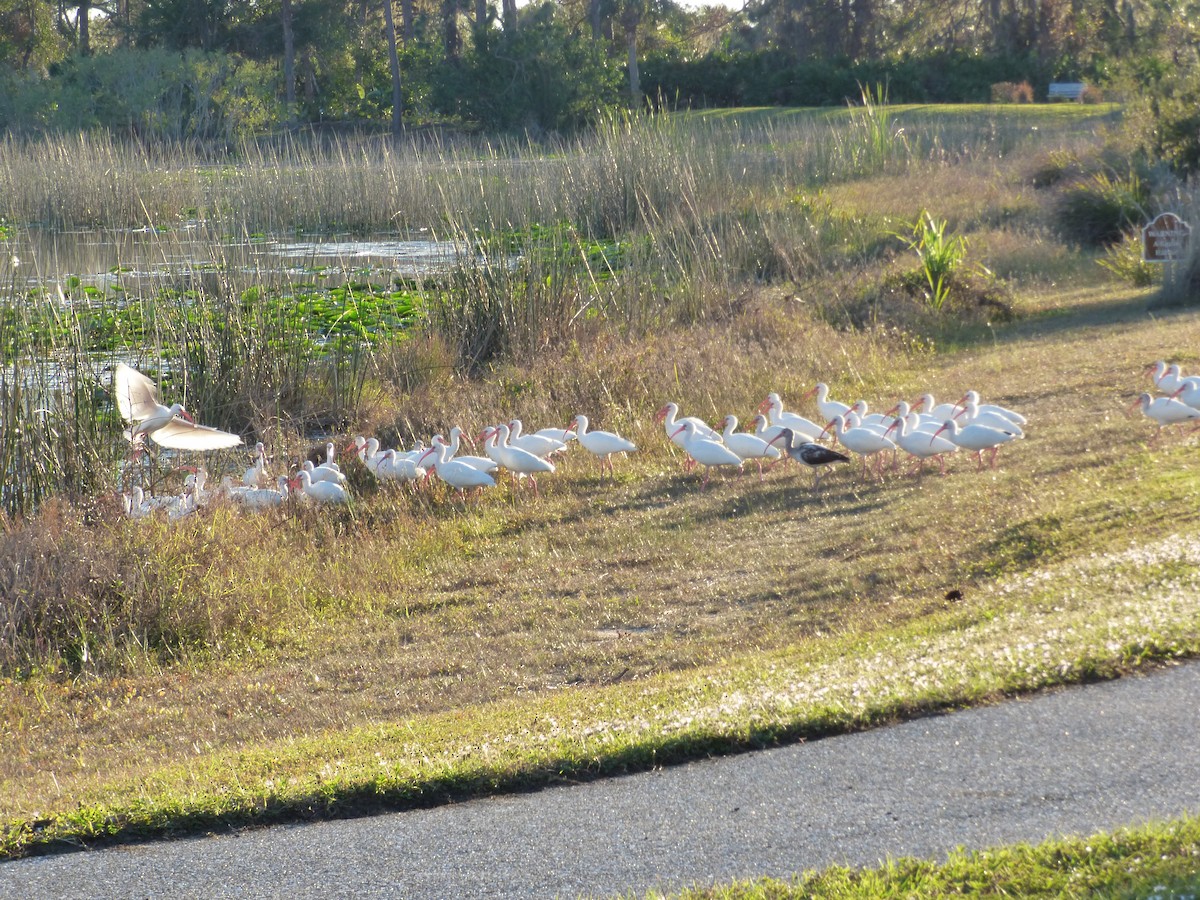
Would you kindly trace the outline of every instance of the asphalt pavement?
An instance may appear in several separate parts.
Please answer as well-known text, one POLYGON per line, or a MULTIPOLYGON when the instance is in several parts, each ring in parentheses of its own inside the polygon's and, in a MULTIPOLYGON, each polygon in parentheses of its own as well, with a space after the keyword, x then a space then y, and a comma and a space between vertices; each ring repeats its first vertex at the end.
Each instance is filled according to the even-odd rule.
POLYGON ((0 862, 0 898, 171 897, 283 897, 526 898, 633 895, 757 876, 782 877, 835 863, 870 867, 890 857, 942 858, 955 847, 978 848, 1107 830, 1200 812, 1200 663, 1187 663, 1155 672, 853 734, 588 783, 399 813, 0 862))

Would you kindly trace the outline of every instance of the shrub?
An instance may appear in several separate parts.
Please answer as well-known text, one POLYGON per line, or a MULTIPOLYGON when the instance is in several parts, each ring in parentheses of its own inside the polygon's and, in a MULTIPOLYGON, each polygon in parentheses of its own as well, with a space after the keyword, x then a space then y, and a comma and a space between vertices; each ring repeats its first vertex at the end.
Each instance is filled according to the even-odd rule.
POLYGON ((1123 235, 1121 239, 1108 246, 1102 258, 1096 262, 1117 277, 1137 287, 1147 287, 1155 281, 1156 267, 1143 261, 1141 234, 1136 230, 1130 230, 1123 235))
POLYGON ((915 252, 920 262, 917 274, 922 277, 929 290, 925 294, 927 304, 936 311, 940 311, 949 296, 952 276, 965 259, 968 243, 963 235, 951 236, 947 234, 947 224, 944 220, 938 221, 926 210, 911 227, 911 238, 906 238, 909 248, 915 252))
POLYGON ((991 103, 1032 103, 1034 99, 1034 90, 1027 80, 1017 83, 1005 81, 996 83, 991 86, 991 103))
POLYGON ((1099 172, 1084 180, 1072 183, 1064 190, 1055 213, 1056 224, 1064 239, 1085 246, 1108 246, 1120 241, 1127 230, 1144 220, 1150 197, 1148 187, 1135 171, 1131 170, 1127 176, 1121 177, 1099 172))
POLYGON ((1035 188, 1051 187, 1069 181, 1081 178, 1084 172, 1083 164, 1076 154, 1067 150, 1054 150, 1038 157, 1025 178, 1035 188))

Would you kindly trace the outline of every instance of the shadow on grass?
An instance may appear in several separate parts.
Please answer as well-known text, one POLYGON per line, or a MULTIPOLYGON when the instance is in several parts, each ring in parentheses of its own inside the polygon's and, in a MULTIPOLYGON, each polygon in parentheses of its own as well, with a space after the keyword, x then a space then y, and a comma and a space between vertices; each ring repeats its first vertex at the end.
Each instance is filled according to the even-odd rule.
POLYGON ((1132 295, 1100 300, 1034 313, 998 327, 984 325, 962 326, 947 330, 945 334, 931 336, 947 351, 976 348, 992 344, 999 345, 1031 340, 1059 340, 1063 334, 1096 326, 1137 322, 1149 318, 1163 320, 1196 313, 1196 308, 1181 307, 1152 309, 1154 294, 1141 293, 1132 295))

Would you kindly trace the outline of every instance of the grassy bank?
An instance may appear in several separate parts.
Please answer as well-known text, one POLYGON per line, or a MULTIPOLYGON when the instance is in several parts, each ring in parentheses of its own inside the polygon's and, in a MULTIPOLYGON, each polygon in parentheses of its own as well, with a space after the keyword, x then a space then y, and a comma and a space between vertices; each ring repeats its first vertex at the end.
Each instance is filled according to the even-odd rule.
POLYGON ((1200 891, 1200 824, 1190 818, 1117 832, 978 852, 956 852, 944 863, 900 858, 876 869, 853 870, 838 866, 819 873, 809 873, 789 883, 770 880, 686 891, 678 896, 691 900, 750 900, 756 898, 929 898, 976 896, 1151 898, 1158 900, 1190 900, 1200 891))
MULTIPOLYGON (((1186 309, 1148 314, 1151 291, 1123 286, 1054 230, 1055 195, 1036 185, 1103 139, 1067 120, 1060 136, 1027 148, 1028 122, 973 144, 911 140, 868 162, 869 141, 841 134, 837 178, 825 173, 801 135, 770 119, 736 142, 737 122, 654 163, 617 167, 662 182, 591 193, 620 225, 629 253, 603 277, 582 240, 564 257, 539 251, 503 275, 469 271, 418 291, 414 304, 430 313, 439 297, 459 297, 460 305, 358 356, 357 393, 342 404, 336 436, 377 432, 387 443, 521 415, 528 427, 564 423, 580 411, 639 444, 610 480, 576 447, 534 497, 505 485, 465 503, 440 487, 416 495, 389 489, 352 470, 356 502, 348 511, 292 511, 251 518, 219 505, 178 522, 125 520, 111 494, 123 452, 102 391, 93 391, 101 486, 6 522, 4 593, 0 818, 6 855, 98 841, 404 806, 638 768, 715 752, 833 733, 1194 656, 1200 648, 1200 470, 1191 436, 1161 435, 1128 405, 1148 384, 1142 369, 1161 357, 1194 369, 1200 314, 1186 309), (781 464, 765 476, 718 474, 703 492, 652 415, 668 399, 709 420, 734 411, 747 424, 768 390, 813 417, 804 395, 818 380, 878 411, 927 391, 953 402, 969 387, 1028 416, 1028 433, 984 472, 960 453, 946 477, 889 472, 881 481, 862 477, 856 461, 812 490, 810 474, 781 464), (969 285, 939 312, 902 289, 914 255, 891 231, 930 208, 971 239, 969 257, 1004 285, 1004 303, 969 285), (489 296, 515 339, 475 357, 453 342, 489 296), (729 155, 753 174, 733 192, 729 155), (658 194, 673 177, 683 186, 669 202, 658 194)), ((280 362, 269 349, 288 323, 262 324, 263 343, 212 356, 240 328, 218 329, 203 303, 176 302, 158 334, 211 374, 214 358, 280 362)), ((308 452, 299 409, 329 401, 336 359, 294 359, 294 399, 263 412, 263 431, 281 462, 308 452)), ((243 367, 222 410, 269 382, 243 367)), ((555 159, 511 190, 545 191, 555 159)), ((574 233, 609 240, 597 217, 581 215, 574 233)), ((218 284, 204 301, 241 301, 244 288, 218 284)), ((231 454, 207 460, 214 473, 244 469, 245 461, 231 454)), ((662 146, 638 133, 639 153, 662 146)), ((598 164, 567 156, 564 168, 598 164)))
POLYGON ((241 520, 219 510, 192 522, 144 527, 114 519, 94 534, 123 541, 165 579, 157 596, 185 598, 214 616, 225 599, 255 618, 209 643, 180 646, 172 659, 126 639, 122 654, 4 682, 8 851, 105 836, 174 833, 221 821, 246 823, 415 803, 633 768, 720 750, 864 727, 919 712, 981 702, 1051 684, 1105 677, 1200 650, 1200 538, 1194 500, 1198 485, 1190 442, 1169 436, 1148 447, 1149 425, 1121 412, 1154 351, 1199 330, 1192 313, 1156 320, 1141 313, 1142 298, 1108 296, 1041 323, 1021 323, 987 344, 877 376, 899 395, 923 385, 977 384, 1030 414, 1032 434, 992 471, 958 458, 950 475, 865 482, 843 470, 814 494, 806 472, 726 478, 702 493, 649 421, 637 434, 645 449, 626 462, 616 483, 600 479, 584 458, 571 457, 540 501, 499 493, 467 507, 434 498, 372 497, 347 516, 273 520, 253 539, 241 520), (1021 372, 1006 396, 995 379, 1021 372))

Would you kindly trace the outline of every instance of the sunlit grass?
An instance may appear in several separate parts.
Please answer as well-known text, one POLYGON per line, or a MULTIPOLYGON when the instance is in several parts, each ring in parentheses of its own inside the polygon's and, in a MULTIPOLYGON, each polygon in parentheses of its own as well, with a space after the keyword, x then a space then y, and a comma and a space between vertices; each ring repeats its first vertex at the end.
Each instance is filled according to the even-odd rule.
MULTIPOLYGON (((944 862, 899 858, 878 867, 855 869, 837 865, 821 872, 808 872, 791 881, 763 880, 685 890, 676 895, 683 900, 779 900, 786 898, 838 898, 842 900, 888 898, 1001 897, 1074 897, 1153 898, 1157 900, 1192 900, 1200 895, 1200 820, 1184 818, 1120 831, 982 851, 955 851, 944 862)), ((646 897, 661 898, 667 895, 652 893, 646 897)))

